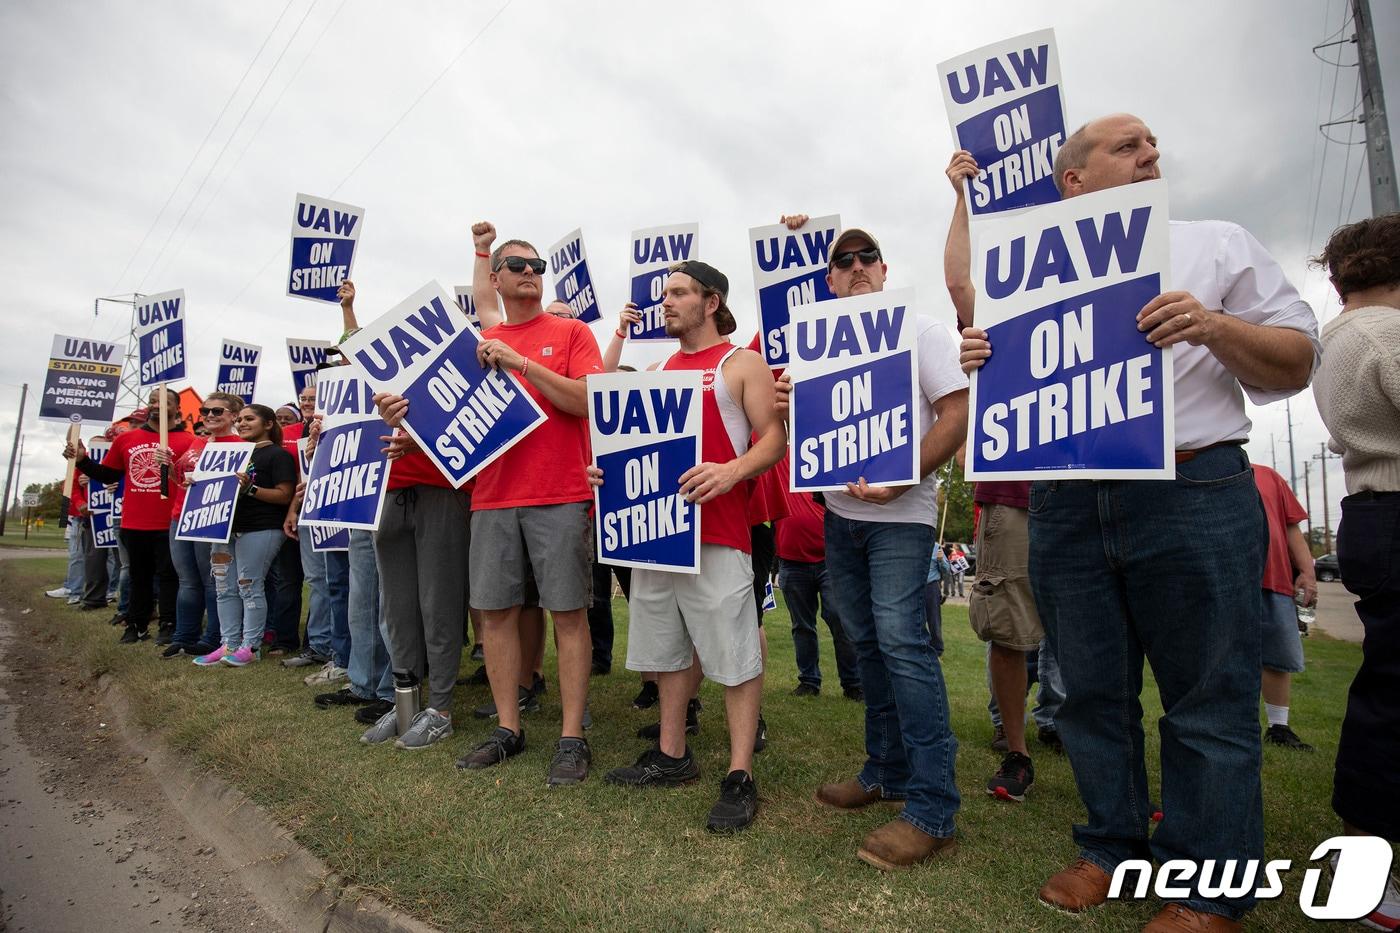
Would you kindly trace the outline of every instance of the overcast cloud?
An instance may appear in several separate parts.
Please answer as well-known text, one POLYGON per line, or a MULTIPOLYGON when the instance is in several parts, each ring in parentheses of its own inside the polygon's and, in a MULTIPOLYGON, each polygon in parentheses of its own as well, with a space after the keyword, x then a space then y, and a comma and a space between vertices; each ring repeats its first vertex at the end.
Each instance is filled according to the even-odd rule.
MULTIPOLYGON (((924 312, 952 323, 940 261, 953 195, 942 173, 952 145, 935 78, 936 62, 995 40, 1049 26, 1056 30, 1071 123, 1121 109, 1138 113, 1159 136, 1176 218, 1225 218, 1245 225, 1274 253, 1325 321, 1336 314, 1335 297, 1304 261, 1337 223, 1369 212, 1366 184, 1350 206, 1363 148, 1320 144, 1315 125, 1354 106, 1356 68, 1331 69, 1308 51, 1343 26, 1344 0, 1076 4, 986 3, 970 18, 943 4, 426 2, 388 5, 357 0, 245 0, 239 3, 54 3, 9 1, 0 7, 0 261, 5 352, 0 359, 0 441, 8 452, 21 382, 30 383, 21 488, 60 475, 61 427, 34 420, 53 333, 124 340, 130 310, 109 304, 94 318, 95 297, 186 289, 191 384, 208 392, 223 337, 264 346, 257 400, 276 405, 293 397, 282 341, 288 336, 334 338, 339 310, 284 297, 290 206, 298 190, 367 208, 355 273, 361 321, 368 321, 432 278, 449 287, 470 281, 470 222, 484 218, 542 248, 581 225, 602 306, 616 310, 625 299, 627 238, 634 228, 698 220, 701 255, 729 274, 741 338, 755 330, 746 230, 787 212, 834 213, 881 236, 894 284, 917 287, 924 312), (188 164, 191 168, 143 245, 138 246, 188 164), (441 73, 440 80, 386 138, 385 133, 441 73)), ((1400 7, 1373 1, 1388 101, 1400 108, 1400 7)), ((1253 459, 1268 464, 1275 435, 1281 472, 1288 475, 1283 405, 1254 410, 1253 459)), ((1299 467, 1326 436, 1308 391, 1292 406, 1299 467)), ((1328 485, 1335 528, 1343 477, 1333 460, 1328 485)), ((1321 483, 1313 470, 1314 518, 1322 521, 1321 483)), ((617 321, 612 311, 594 330, 604 338, 617 321)), ((1355 62, 1352 44, 1323 52, 1355 62)))

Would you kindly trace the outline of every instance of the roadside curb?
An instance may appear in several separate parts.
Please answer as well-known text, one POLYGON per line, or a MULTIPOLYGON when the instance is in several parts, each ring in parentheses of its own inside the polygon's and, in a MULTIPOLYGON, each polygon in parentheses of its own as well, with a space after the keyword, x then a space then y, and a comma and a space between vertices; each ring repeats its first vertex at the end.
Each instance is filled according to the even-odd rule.
POLYGON ((217 776, 200 771, 182 756, 169 750, 158 735, 134 725, 130 702, 114 676, 105 673, 97 679, 98 690, 110 712, 112 723, 128 746, 141 757, 164 796, 216 849, 226 868, 255 896, 263 909, 293 930, 314 930, 323 933, 441 933, 437 929, 387 905, 349 883, 297 843, 295 837, 242 792, 217 776))

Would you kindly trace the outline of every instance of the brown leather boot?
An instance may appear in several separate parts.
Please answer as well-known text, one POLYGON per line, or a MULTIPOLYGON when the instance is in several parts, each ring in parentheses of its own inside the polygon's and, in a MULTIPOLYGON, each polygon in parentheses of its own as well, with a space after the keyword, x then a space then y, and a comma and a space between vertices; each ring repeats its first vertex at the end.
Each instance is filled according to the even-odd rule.
POLYGON ((897 818, 868 834, 857 854, 860 859, 882 870, 891 871, 909 867, 920 862, 953 854, 957 848, 955 837, 934 837, 918 829, 903 819, 897 818))
POLYGON ((857 780, 853 779, 844 782, 823 784, 818 789, 815 796, 818 801, 830 807, 845 810, 859 809, 874 803, 883 802, 902 805, 902 801, 884 799, 880 787, 870 791, 865 790, 857 780))
POLYGON ((1095 864, 1083 858, 1078 858, 1072 865, 1052 876, 1039 890, 1039 899, 1046 904, 1060 910, 1075 913, 1106 902, 1112 878, 1095 864))
POLYGON ((1175 903, 1169 903, 1144 927, 1144 933, 1228 933, 1242 929, 1241 922, 1232 920, 1220 915, 1196 911, 1175 903))

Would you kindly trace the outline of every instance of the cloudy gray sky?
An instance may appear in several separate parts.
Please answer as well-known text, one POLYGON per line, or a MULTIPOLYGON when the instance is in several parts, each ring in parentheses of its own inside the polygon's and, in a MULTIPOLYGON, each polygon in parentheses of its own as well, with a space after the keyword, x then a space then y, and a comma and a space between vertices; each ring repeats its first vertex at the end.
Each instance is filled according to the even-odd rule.
MULTIPOLYGON (((1325 321, 1336 314, 1335 298, 1304 262, 1336 224, 1369 212, 1365 183, 1353 199, 1363 149, 1321 143, 1316 124, 1348 115, 1356 102, 1357 69, 1326 66, 1309 52, 1319 41, 1351 35, 1345 0, 1073 4, 985 3, 963 16, 944 4, 450 2, 383 5, 362 0, 267 0, 65 4, 12 0, 0 6, 0 313, 7 348, 0 358, 0 438, 7 453, 22 383, 29 382, 22 485, 59 476, 61 427, 37 423, 35 397, 54 332, 124 340, 130 309, 92 305, 96 297, 184 288, 188 297, 188 346, 194 386, 207 392, 222 337, 265 347, 258 400, 277 404, 293 395, 282 343, 286 336, 334 338, 339 311, 284 297, 289 216, 296 191, 331 197, 368 209, 355 272, 362 321, 372 318, 432 278, 449 287, 470 279, 470 222, 484 217, 543 248, 581 225, 603 307, 624 302, 628 235, 636 228, 698 220, 702 256, 729 273, 742 337, 755 329, 746 230, 786 212, 831 213, 879 232, 895 284, 917 287, 926 311, 951 323, 940 260, 953 195, 942 173, 952 144, 936 80, 936 62, 990 42, 1046 26, 1056 29, 1070 122, 1121 109, 1139 113, 1159 136, 1176 218, 1223 218, 1244 224, 1276 255, 1325 321)), ((1400 109, 1400 4, 1372 0, 1389 102, 1400 109)), ((1270 464, 1275 436, 1281 473, 1288 474, 1283 405, 1254 410, 1253 459, 1270 464)), ((1308 392, 1292 406, 1299 470, 1326 436, 1308 392)), ((1343 484, 1335 461, 1328 476, 1334 526, 1343 484)), ((1352 64, 1356 48, 1349 44, 1322 53, 1352 64)), ((1321 522, 1321 483, 1313 470, 1314 514, 1321 522)))

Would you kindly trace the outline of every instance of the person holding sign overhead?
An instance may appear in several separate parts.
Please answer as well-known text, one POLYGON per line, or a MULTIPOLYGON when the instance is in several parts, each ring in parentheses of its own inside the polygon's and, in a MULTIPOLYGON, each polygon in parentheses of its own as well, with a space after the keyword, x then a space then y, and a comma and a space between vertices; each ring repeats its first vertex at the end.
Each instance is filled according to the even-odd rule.
MULTIPOLYGON (((1262 246, 1235 223, 1212 221, 1170 224, 1171 287, 1136 312, 1137 330, 1155 347, 1174 347, 1176 479, 1034 482, 1029 495, 1030 575, 1037 605, 1060 668, 1067 697, 1056 721, 1089 818, 1073 829, 1079 857, 1040 888, 1040 900, 1071 913, 1105 902, 1115 866, 1128 859, 1213 861, 1263 859, 1261 737, 1256 724, 1260 699, 1260 588, 1268 537, 1244 443, 1251 427, 1243 399, 1263 404, 1289 397, 1308 385, 1319 355, 1316 317, 1262 246), (1163 820, 1151 835, 1140 698, 1144 657, 1153 668, 1165 713, 1161 729, 1163 820)), ((1055 182, 1066 199, 1161 177, 1157 139, 1141 119, 1119 113, 1084 124, 1065 141, 1054 162, 1055 182)), ((1236 930, 1255 898, 1203 892, 1210 872, 1198 867, 1189 897, 1168 902, 1147 930, 1236 930)), ((964 371, 978 368, 993 353, 985 331, 968 327, 960 350, 964 371)))
MULTIPOLYGON (((664 363, 661 369, 702 371, 702 462, 680 476, 680 488, 687 500, 701 505, 699 575, 632 569, 627 667, 632 670, 659 672, 660 732, 658 747, 644 752, 634 765, 610 771, 607 782, 629 786, 673 786, 697 779, 700 771, 685 742, 686 709, 691 696, 691 667, 697 654, 705 676, 724 685, 730 744, 729 771, 721 783, 720 797, 708 815, 707 828, 715 833, 742 830, 752 822, 759 802, 751 771, 759 720, 763 667, 753 588, 749 508, 752 480, 780 460, 786 445, 782 424, 774 415, 772 377, 761 356, 728 342, 737 325, 727 305, 728 277, 704 262, 689 260, 670 265, 661 307, 666 336, 679 339, 681 349, 664 363)), ((602 472, 592 468, 593 483, 605 482, 602 472)))
MULTIPOLYGON (((852 811, 882 801, 906 801, 900 815, 867 835, 856 854, 882 871, 899 869, 956 851, 954 818, 961 803, 953 775, 957 743, 951 730, 946 689, 940 664, 923 619, 923 586, 934 541, 936 469, 952 457, 967 430, 967 379, 957 368, 955 339, 947 327, 923 315, 917 321, 917 400, 923 433, 918 452, 920 482, 909 486, 873 487, 862 478, 842 491, 826 493, 825 535, 827 564, 843 626, 855 647, 866 704, 866 764, 855 778, 818 787, 816 799, 833 808, 852 811)), ((829 253, 827 283, 838 299, 884 291, 887 269, 878 241, 863 229, 847 228, 835 237, 829 253)), ((792 382, 787 374, 777 383, 779 412, 786 418, 792 382)))

